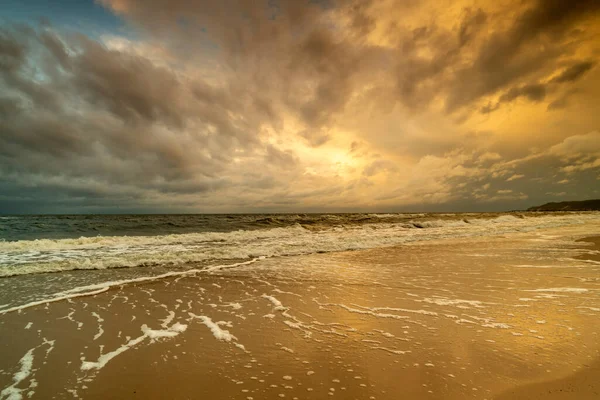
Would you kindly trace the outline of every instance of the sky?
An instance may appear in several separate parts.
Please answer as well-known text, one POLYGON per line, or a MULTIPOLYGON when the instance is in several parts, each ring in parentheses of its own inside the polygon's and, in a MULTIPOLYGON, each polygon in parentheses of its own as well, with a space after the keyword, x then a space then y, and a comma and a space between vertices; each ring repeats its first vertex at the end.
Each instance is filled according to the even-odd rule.
POLYGON ((149 213, 488 211, 518 210, 552 201, 600 198, 600 2, 596 0, 263 0, 3 0, 0 21, 0 213, 149 213))

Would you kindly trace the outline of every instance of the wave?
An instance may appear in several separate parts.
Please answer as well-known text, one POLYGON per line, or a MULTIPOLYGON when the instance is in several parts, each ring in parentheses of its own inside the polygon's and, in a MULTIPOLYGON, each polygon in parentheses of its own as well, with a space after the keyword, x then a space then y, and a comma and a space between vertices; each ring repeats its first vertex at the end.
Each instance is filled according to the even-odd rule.
POLYGON ((52 296, 39 300, 30 302, 4 309, 0 309, 0 315, 2 315, 45 304, 67 300, 79 297, 93 296, 107 291, 114 287, 132 284, 150 282, 168 278, 194 275, 200 273, 210 273, 222 270, 248 265, 260 260, 262 258, 256 258, 248 261, 222 265, 216 265, 201 269, 191 269, 184 271, 168 272, 160 275, 139 277, 115 281, 111 281, 77 287, 53 294, 52 296))
MULTIPOLYGON (((208 232, 144 236, 106 236, 82 237, 75 239, 43 239, 0 242, 0 277, 81 269, 103 269, 150 266, 155 265, 176 266, 213 260, 240 260, 262 257, 284 256, 352 250, 398 245, 406 242, 529 231, 536 229, 586 223, 590 221, 600 222, 600 213, 529 217, 505 215, 490 218, 462 217, 430 219, 409 219, 402 222, 387 222, 383 216, 378 223, 353 225, 341 224, 324 229, 316 230, 297 222, 289 226, 227 232, 208 232)), ((298 221, 306 218, 301 215, 296 215, 298 221)))

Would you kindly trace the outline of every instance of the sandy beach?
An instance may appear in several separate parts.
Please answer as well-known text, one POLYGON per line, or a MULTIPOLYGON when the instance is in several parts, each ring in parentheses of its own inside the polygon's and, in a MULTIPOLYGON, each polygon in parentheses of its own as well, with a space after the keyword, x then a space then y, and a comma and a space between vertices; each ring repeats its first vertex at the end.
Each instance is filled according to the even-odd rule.
POLYGON ((600 28, 600 0, 505 0, 499 1, 373 0, 1 0, 0 5, 0 400, 326 400, 600 400, 600 28))
POLYGON ((600 329, 600 273, 598 237, 581 242, 582 226, 490 237, 440 240, 367 250, 266 259, 252 263, 139 282, 122 282, 64 292, 65 299, 47 304, 0 310, 0 398, 171 399, 399 399, 591 399, 600 397, 600 329))

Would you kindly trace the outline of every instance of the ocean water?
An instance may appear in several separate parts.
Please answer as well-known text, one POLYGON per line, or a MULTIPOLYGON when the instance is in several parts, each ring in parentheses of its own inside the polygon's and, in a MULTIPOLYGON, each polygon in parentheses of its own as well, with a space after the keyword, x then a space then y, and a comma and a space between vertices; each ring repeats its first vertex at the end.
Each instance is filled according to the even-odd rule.
POLYGON ((77 270, 96 270, 159 266, 163 268, 192 268, 231 261, 242 261, 264 257, 285 256, 364 249, 396 245, 409 242, 529 231, 543 228, 566 226, 600 220, 599 213, 484 213, 448 213, 444 214, 305 214, 235 215, 72 215, 0 216, 0 277, 77 270))
POLYGON ((600 221, 600 213, 447 213, 443 214, 315 214, 231 215, 108 215, 0 216, 0 313, 9 309, 48 300, 69 298, 125 282, 143 282, 161 277, 207 271, 260 262, 265 259, 396 246, 413 242, 510 234, 557 227, 592 224, 600 221))

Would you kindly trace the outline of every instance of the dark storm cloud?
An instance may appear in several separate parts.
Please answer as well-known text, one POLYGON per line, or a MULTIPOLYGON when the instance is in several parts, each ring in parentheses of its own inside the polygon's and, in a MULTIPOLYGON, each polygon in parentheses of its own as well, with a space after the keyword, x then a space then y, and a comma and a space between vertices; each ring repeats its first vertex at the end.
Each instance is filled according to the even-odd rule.
POLYGON ((513 87, 499 97, 498 101, 495 105, 489 104, 483 106, 480 110, 482 114, 488 114, 498 109, 502 103, 509 103, 521 97, 524 97, 530 101, 535 102, 539 102, 545 99, 547 92, 547 88, 545 84, 535 83, 537 84, 529 84, 518 87, 513 87))
POLYGON ((486 13, 481 9, 474 10, 470 9, 465 9, 465 15, 462 21, 458 32, 459 42, 460 46, 464 46, 473 39, 473 38, 484 25, 488 17, 486 13))
MULTIPOLYGON (((231 73, 228 78, 233 88, 243 88, 262 104, 261 111, 273 127, 282 122, 282 114, 294 116, 302 125, 296 133, 314 147, 324 146, 334 138, 336 128, 349 112, 366 113, 373 109, 392 111, 397 102, 411 114, 427 113, 432 107, 444 103, 447 114, 463 116, 478 109, 488 114, 502 105, 519 101, 556 102, 571 90, 570 85, 585 75, 596 56, 584 61, 574 59, 578 45, 572 34, 576 29, 581 38, 586 35, 584 22, 598 15, 599 3, 595 1, 515 1, 498 10, 481 3, 480 8, 464 8, 455 24, 445 26, 439 17, 413 19, 404 16, 419 6, 419 2, 396 1, 389 9, 391 16, 373 13, 381 4, 376 2, 333 1, 329 7, 302 2, 280 1, 276 13, 266 13, 264 3, 240 1, 216 3, 210 0, 195 2, 178 0, 167 6, 164 1, 106 0, 116 10, 150 32, 169 31, 168 43, 178 42, 185 50, 195 45, 187 40, 195 26, 179 29, 175 15, 184 15, 198 27, 206 27, 206 34, 198 35, 199 41, 210 40, 219 46, 221 59, 231 73), (385 45, 380 45, 369 36, 377 29, 385 45)), ((428 201, 426 194, 435 202, 454 197, 459 184, 467 185, 474 179, 472 168, 449 162, 448 170, 459 176, 436 175, 437 168, 445 169, 444 163, 422 166, 425 176, 398 191, 414 201, 428 201)), ((455 132, 444 133, 445 126, 432 123, 431 128, 436 131, 410 137, 400 117, 397 123, 390 122, 390 132, 380 143, 401 142, 406 154, 440 155, 462 145, 455 132)), ((363 180, 379 174, 395 175, 404 168, 369 160, 361 170, 363 180)), ((359 137, 370 143, 381 133, 373 125, 376 121, 370 121, 359 128, 359 137)), ((522 189, 496 195, 495 201, 525 201, 522 189)), ((499 177, 503 182, 520 171, 512 171, 510 175, 499 177)), ((384 112, 374 118, 388 119, 384 112)), ((354 127, 349 123, 343 127, 351 131, 354 127)))
POLYGON ((6 73, 17 70, 22 65, 25 60, 25 54, 26 52, 23 45, 15 40, 10 34, 10 33, 4 30, 0 30, 0 68, 6 73))
POLYGON ((585 61, 573 65, 569 67, 563 71, 557 76, 553 78, 550 82, 553 83, 560 83, 571 82, 576 80, 580 78, 593 67, 595 63, 591 61, 585 61))
MULTIPOLYGON (((243 117, 264 114, 242 95, 215 88, 198 80, 187 82, 169 70, 155 65, 143 57, 110 49, 82 35, 60 36, 50 30, 13 27, 0 30, 0 169, 0 180, 13 183, 15 188, 36 186, 41 196, 50 195, 49 185, 75 197, 116 196, 120 186, 137 193, 201 193, 225 187, 229 184, 221 175, 230 165, 234 152, 238 155, 260 152, 262 147, 259 140, 261 117, 243 117), (93 189, 75 187, 73 181, 84 179, 93 189), (243 116, 232 119, 232 112, 243 116)), ((293 155, 268 149, 271 161, 281 165, 293 163, 293 155)))
POLYGON ((309 75, 309 79, 314 77, 316 85, 308 100, 299 105, 302 118, 312 128, 320 128, 326 123, 331 114, 339 110, 345 103, 353 87, 349 81, 354 67, 357 67, 358 59, 350 53, 344 44, 336 42, 331 32, 324 30, 314 32, 298 45, 298 50, 292 60, 290 67, 302 71, 299 73, 309 75))
POLYGON ((571 89, 566 92, 553 101, 548 104, 548 110, 557 110, 566 108, 569 104, 569 99, 578 93, 578 90, 574 89, 571 89))
MULTIPOLYGON (((233 71, 232 79, 259 98, 267 98, 277 106, 264 109, 274 122, 284 105, 286 112, 295 114, 307 127, 302 134, 312 145, 319 146, 328 141, 327 131, 345 109, 353 93, 368 86, 379 96, 394 92, 393 99, 414 111, 426 109, 437 99, 444 101, 448 112, 454 113, 489 96, 521 90, 520 97, 542 100, 544 90, 530 76, 556 69, 555 65, 571 45, 565 38, 579 23, 600 11, 600 3, 594 0, 579 0, 568 2, 557 0, 539 0, 512 4, 500 14, 491 15, 482 8, 464 8, 456 26, 443 27, 433 18, 427 24, 408 28, 414 21, 400 19, 388 27, 386 35, 393 45, 382 48, 374 45, 367 39, 384 15, 372 14, 378 2, 367 1, 341 0, 324 3, 313 2, 281 1, 266 4, 247 0, 229 1, 205 0, 192 2, 187 0, 143 2, 135 0, 102 0, 103 4, 135 22, 151 35, 169 31, 167 42, 189 50, 190 46, 202 47, 207 40, 217 44, 224 61, 233 71), (346 22, 343 31, 327 18, 331 15, 342 16, 346 22), (512 17, 512 22, 507 25, 497 23, 502 19, 512 17), (190 23, 182 26, 178 21, 183 15, 190 23), (195 32, 197 40, 192 43, 187 39, 195 32), (383 74, 387 75, 384 83, 376 81, 383 74), (392 78, 396 85, 388 84, 392 78)), ((587 63, 575 67, 555 83, 565 83, 569 78, 573 80, 590 68, 587 63)), ((395 1, 391 10, 410 10, 418 6, 415 2, 395 1)))
MULTIPOLYGON (((138 36, 133 41, 122 37, 94 40, 84 35, 57 33, 51 26, 0 28, 0 182, 16 199, 20 191, 38 199, 81 198, 80 204, 137 204, 146 207, 170 201, 192 207, 198 202, 221 204, 224 197, 245 207, 261 201, 293 206, 309 199, 343 203, 341 196, 368 198, 361 191, 379 182, 398 182, 411 165, 393 152, 399 152, 417 166, 411 184, 398 190, 403 201, 440 201, 456 198, 458 185, 465 185, 484 173, 460 160, 467 148, 481 146, 485 140, 464 134, 445 120, 468 121, 472 112, 490 113, 505 104, 524 102, 549 103, 548 109, 568 108, 571 97, 580 97, 580 79, 596 73, 597 51, 579 52, 590 20, 599 14, 598 1, 509 1, 494 8, 482 3, 479 8, 451 9, 460 16, 450 23, 438 10, 438 3, 397 0, 386 2, 350 0, 327 1, 181 0, 98 0, 130 23, 138 36), (330 169, 331 160, 315 161, 318 171, 296 154, 288 149, 298 145, 299 153, 339 146, 345 154, 351 141, 355 143, 346 182, 340 182, 343 159, 330 169)), ((505 169, 497 178, 503 181, 521 171, 505 169)), ((506 200, 510 188, 497 187, 506 200)), ((575 167, 582 169, 591 161, 583 161, 575 167)))
POLYGON ((600 11, 600 2, 593 0, 566 1, 558 0, 540 0, 535 2, 517 17, 512 25, 506 30, 494 32, 483 41, 472 64, 457 73, 447 100, 447 109, 452 111, 467 105, 483 96, 491 94, 554 63, 563 52, 565 33, 581 20, 588 18, 600 11))
POLYGON ((298 161, 294 155, 289 151, 282 151, 271 145, 267 145, 266 148, 267 152, 265 158, 268 163, 275 165, 281 168, 288 169, 295 167, 298 161))
POLYGON ((518 19, 510 32, 513 42, 517 42, 522 38, 526 39, 536 35, 545 30, 551 30, 551 33, 562 34, 568 26, 583 15, 588 15, 593 12, 600 10, 600 4, 595 0, 574 0, 566 2, 561 0, 538 0, 534 5, 526 10, 518 19))
POLYGON ((413 109, 421 108, 427 105, 445 90, 447 83, 448 75, 469 49, 469 45, 480 32, 487 20, 487 14, 481 9, 475 10, 468 8, 463 10, 462 18, 458 27, 455 31, 448 31, 438 26, 434 23, 413 29, 399 44, 397 58, 397 85, 399 98, 401 102, 413 109), (428 57, 418 54, 424 48, 430 50, 433 56, 428 57))
POLYGON ((508 102, 512 101, 521 96, 525 97, 532 101, 540 101, 544 99, 546 95, 546 87, 541 84, 531 84, 516 88, 512 88, 507 92, 500 97, 500 102, 508 102))
MULTIPOLYGON (((555 77, 544 83, 533 83, 517 87, 513 87, 501 95, 495 105, 489 103, 481 108, 481 114, 488 114, 498 109, 504 103, 509 103, 521 97, 523 97, 532 102, 539 102, 545 99, 549 93, 557 91, 560 85, 572 83, 579 79, 596 64, 590 61, 586 61, 577 63, 563 70, 555 77)), ((548 106, 549 110, 564 108, 567 104, 567 99, 576 92, 571 90, 565 93, 557 99, 551 102, 548 106)))
POLYGON ((208 40, 218 46, 220 60, 227 65, 231 73, 230 82, 233 88, 251 93, 258 107, 272 125, 278 125, 282 111, 294 113, 306 127, 305 136, 310 144, 317 146, 327 142, 327 130, 339 112, 343 110, 358 82, 365 65, 370 62, 372 47, 364 43, 364 36, 374 28, 374 20, 365 13, 371 1, 342 1, 333 3, 350 19, 350 31, 343 34, 319 19, 331 8, 327 3, 290 1, 271 2, 271 9, 261 2, 249 1, 226 2, 207 0, 196 2, 179 0, 173 2, 159 1, 148 3, 132 1, 119 2, 105 1, 107 5, 135 21, 150 35, 164 31, 170 32, 167 41, 174 48, 195 46, 197 52, 208 40), (192 23, 183 27, 176 22, 181 14, 192 23), (190 44, 188 38, 193 31, 197 33, 197 41, 190 44))
POLYGON ((185 108, 179 104, 181 91, 180 83, 173 74, 166 70, 156 67, 148 61, 136 56, 108 50, 98 43, 86 38, 80 38, 81 44, 84 50, 80 56, 76 58, 72 64, 74 72, 74 84, 92 105, 106 109, 126 121, 135 123, 140 119, 150 123, 163 122, 181 128, 184 124, 184 116, 185 108))

